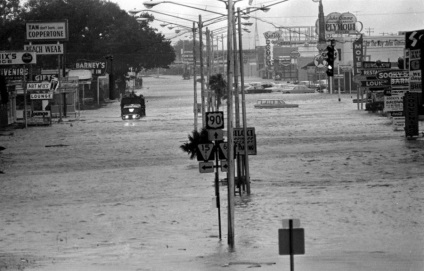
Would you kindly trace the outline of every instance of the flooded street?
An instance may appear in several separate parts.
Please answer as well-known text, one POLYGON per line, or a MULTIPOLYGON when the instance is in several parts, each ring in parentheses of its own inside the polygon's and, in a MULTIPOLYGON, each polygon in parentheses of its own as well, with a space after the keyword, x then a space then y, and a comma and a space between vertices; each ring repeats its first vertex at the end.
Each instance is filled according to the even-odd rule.
MULTIPOLYGON (((295 270, 364 270, 389 271, 401 270, 420 271, 424 269, 424 139, 406 140, 403 132, 393 130, 389 118, 359 110, 352 100, 356 95, 342 94, 340 103, 336 94, 287 94, 275 93, 246 95, 247 125, 255 128, 257 140, 257 155, 250 157, 251 195, 235 196, 235 249, 230 249, 227 244, 227 187, 220 185, 223 240, 218 239, 218 216, 214 201, 214 174, 199 174, 198 164, 178 147, 186 142, 193 129, 193 82, 177 76, 144 77, 144 88, 137 91, 146 97, 146 117, 138 121, 121 121, 118 100, 98 110, 83 111, 78 119, 68 118, 62 123, 55 123, 50 127, 37 127, 0 132, 0 145, 7 148, 0 153, 1 170, 5 172, 0 178, 0 270, 29 270, 33 271, 78 270, 98 271, 102 270, 250 270, 290 270, 289 257, 278 255, 278 229, 282 227, 282 219, 297 218, 305 230, 306 253, 295 257, 295 270), (254 102, 264 98, 282 98, 288 103, 299 104, 299 108, 271 109, 254 109, 254 102)), ((227 176, 220 173, 221 180, 227 176)))

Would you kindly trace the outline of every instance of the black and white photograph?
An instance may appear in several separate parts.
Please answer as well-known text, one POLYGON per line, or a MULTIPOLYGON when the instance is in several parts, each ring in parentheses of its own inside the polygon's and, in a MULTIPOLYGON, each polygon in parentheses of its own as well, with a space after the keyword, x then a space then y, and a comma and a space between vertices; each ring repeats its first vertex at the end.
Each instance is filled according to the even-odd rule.
POLYGON ((422 0, 21 0, 0 0, 0 271, 278 271, 424 271, 424 4, 422 0))

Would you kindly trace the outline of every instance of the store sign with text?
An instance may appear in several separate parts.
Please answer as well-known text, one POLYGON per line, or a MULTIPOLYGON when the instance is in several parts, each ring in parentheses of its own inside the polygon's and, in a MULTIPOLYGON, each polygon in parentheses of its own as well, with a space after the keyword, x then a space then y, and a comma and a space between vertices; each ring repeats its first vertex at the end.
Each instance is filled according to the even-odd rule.
MULTIPOLYGON (((341 13, 336 12, 332 12, 325 17, 325 32, 327 36, 331 36, 337 34, 346 34, 348 35, 357 34, 361 32, 363 28, 362 22, 357 21, 356 16, 349 12, 341 13)), ((316 29, 319 29, 319 22, 317 19, 316 24, 316 29)))

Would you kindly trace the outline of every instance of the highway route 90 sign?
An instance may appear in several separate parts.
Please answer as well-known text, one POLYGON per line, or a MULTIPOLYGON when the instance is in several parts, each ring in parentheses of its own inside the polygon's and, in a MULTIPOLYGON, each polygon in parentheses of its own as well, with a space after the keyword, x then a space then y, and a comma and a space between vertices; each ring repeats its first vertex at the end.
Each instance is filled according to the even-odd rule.
POLYGON ((216 112, 206 112, 206 129, 223 129, 224 127, 224 115, 222 111, 218 111, 216 112))

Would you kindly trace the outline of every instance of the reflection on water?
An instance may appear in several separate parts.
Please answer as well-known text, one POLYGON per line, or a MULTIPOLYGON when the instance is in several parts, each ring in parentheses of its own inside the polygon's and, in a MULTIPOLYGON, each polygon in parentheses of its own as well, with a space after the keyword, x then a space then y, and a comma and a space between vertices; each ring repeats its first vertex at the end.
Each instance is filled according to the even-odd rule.
POLYGON ((136 122, 125 122, 124 125, 126 127, 132 126, 136 126, 136 122))

